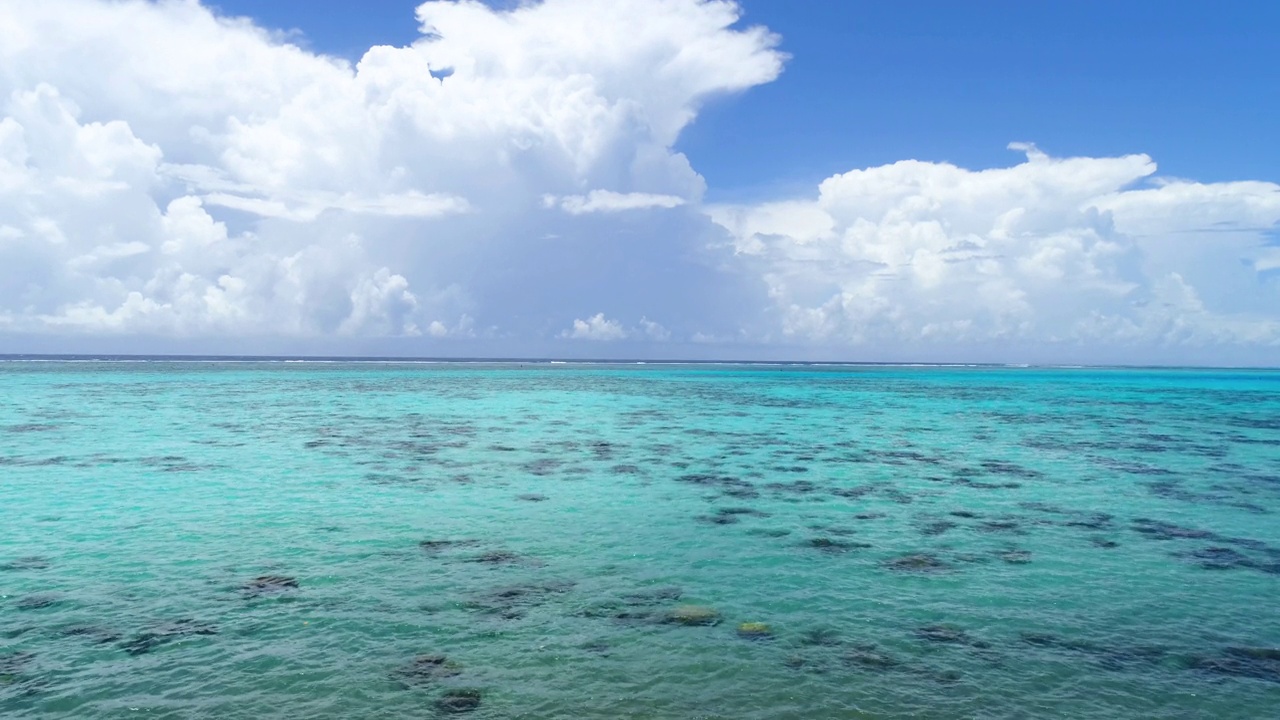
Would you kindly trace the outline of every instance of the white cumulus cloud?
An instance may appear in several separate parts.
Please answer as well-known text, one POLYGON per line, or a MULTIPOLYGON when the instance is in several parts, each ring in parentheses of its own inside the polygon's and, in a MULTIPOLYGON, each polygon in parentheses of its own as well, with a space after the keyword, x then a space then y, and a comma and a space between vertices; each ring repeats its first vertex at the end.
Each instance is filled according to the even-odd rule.
POLYGON ((585 320, 575 318, 571 329, 564 331, 560 336, 564 338, 579 340, 606 341, 622 340, 629 335, 619 322, 605 318, 604 313, 598 313, 585 320))
POLYGON ((993 341, 1166 345, 1232 343, 1280 345, 1280 289, 1275 278, 1264 275, 1275 254, 1264 232, 1280 221, 1280 186, 1262 182, 1202 184, 1153 180, 1157 164, 1144 154, 1107 158, 1054 158, 1027 144, 1015 144, 1027 160, 1011 167, 974 171, 944 163, 908 161, 835 175, 819 184, 816 198, 709 208, 712 217, 732 234, 734 247, 766 285, 784 337, 811 342, 857 345, 926 343, 942 349, 948 344, 993 341))
POLYGON ((544 197, 544 206, 549 207, 559 206, 562 210, 572 215, 601 212, 618 212, 632 210, 655 209, 668 209, 678 207, 686 203, 678 196, 647 193, 621 193, 604 190, 594 190, 585 196, 576 195, 560 198, 550 195, 544 197))
POLYGON ((647 318, 640 319, 640 328, 643 333, 648 339, 661 342, 671 339, 671 332, 658 322, 652 321, 647 318))

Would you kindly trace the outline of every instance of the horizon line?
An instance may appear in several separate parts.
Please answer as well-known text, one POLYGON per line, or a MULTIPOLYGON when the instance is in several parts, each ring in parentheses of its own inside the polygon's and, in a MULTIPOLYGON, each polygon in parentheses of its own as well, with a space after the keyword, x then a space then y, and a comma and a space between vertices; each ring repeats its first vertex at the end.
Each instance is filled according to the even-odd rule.
POLYGON ((1280 366, 1268 365, 1091 364, 1085 363, 952 362, 908 361, 770 360, 597 358, 537 357, 423 356, 371 355, 283 355, 264 354, 242 355, 192 354, 78 353, 0 353, 0 362, 180 362, 205 363, 228 362, 259 363, 290 362, 298 363, 467 364, 525 364, 648 365, 736 365, 761 366, 898 367, 1012 369, 1071 369, 1258 370, 1271 371, 1280 370, 1280 366))

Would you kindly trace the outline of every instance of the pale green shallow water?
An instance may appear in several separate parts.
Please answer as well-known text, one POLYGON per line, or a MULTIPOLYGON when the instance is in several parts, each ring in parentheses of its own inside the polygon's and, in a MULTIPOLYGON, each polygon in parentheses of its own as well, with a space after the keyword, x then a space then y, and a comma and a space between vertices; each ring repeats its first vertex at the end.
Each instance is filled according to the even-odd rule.
POLYGON ((482 699, 472 718, 1268 718, 1280 709, 1280 651, 1280 584, 1280 372, 937 368, 0 362, 0 716, 7 718, 404 718, 441 716, 435 702, 450 688, 478 688, 482 699), (398 671, 423 654, 444 654, 461 672, 407 684, 398 671), (681 602, 714 606, 723 623, 689 628, 660 621, 681 602), (242 585, 264 574, 294 577, 299 587, 254 597, 242 585), (769 623, 772 640, 743 640, 734 629, 745 620, 769 623), (725 508, 753 509, 727 525, 708 521, 725 508), (429 553, 423 540, 474 541, 429 553))

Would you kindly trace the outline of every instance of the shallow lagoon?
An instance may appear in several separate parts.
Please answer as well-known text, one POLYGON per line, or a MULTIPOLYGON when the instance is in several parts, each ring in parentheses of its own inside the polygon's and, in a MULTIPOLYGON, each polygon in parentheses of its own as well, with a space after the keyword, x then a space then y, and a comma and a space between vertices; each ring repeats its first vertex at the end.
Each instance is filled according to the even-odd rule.
POLYGON ((10 362, 0 366, 0 713, 7 717, 640 718, 1267 717, 1280 702, 1280 373, 1255 371, 729 366, 10 362), (692 607, 715 609, 702 622, 681 622, 692 607), (738 632, 741 623, 765 623, 763 632, 738 632))

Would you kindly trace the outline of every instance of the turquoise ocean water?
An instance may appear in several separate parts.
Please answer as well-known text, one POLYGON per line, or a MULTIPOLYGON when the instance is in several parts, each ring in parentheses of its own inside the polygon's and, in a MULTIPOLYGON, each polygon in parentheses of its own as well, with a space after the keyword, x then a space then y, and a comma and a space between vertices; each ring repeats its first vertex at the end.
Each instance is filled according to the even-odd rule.
POLYGON ((465 711, 472 718, 1270 718, 1280 714, 1280 372, 1253 371, 653 365, 0 362, 0 718, 432 718, 465 711), (769 631, 743 635, 740 623, 765 623, 769 631))

